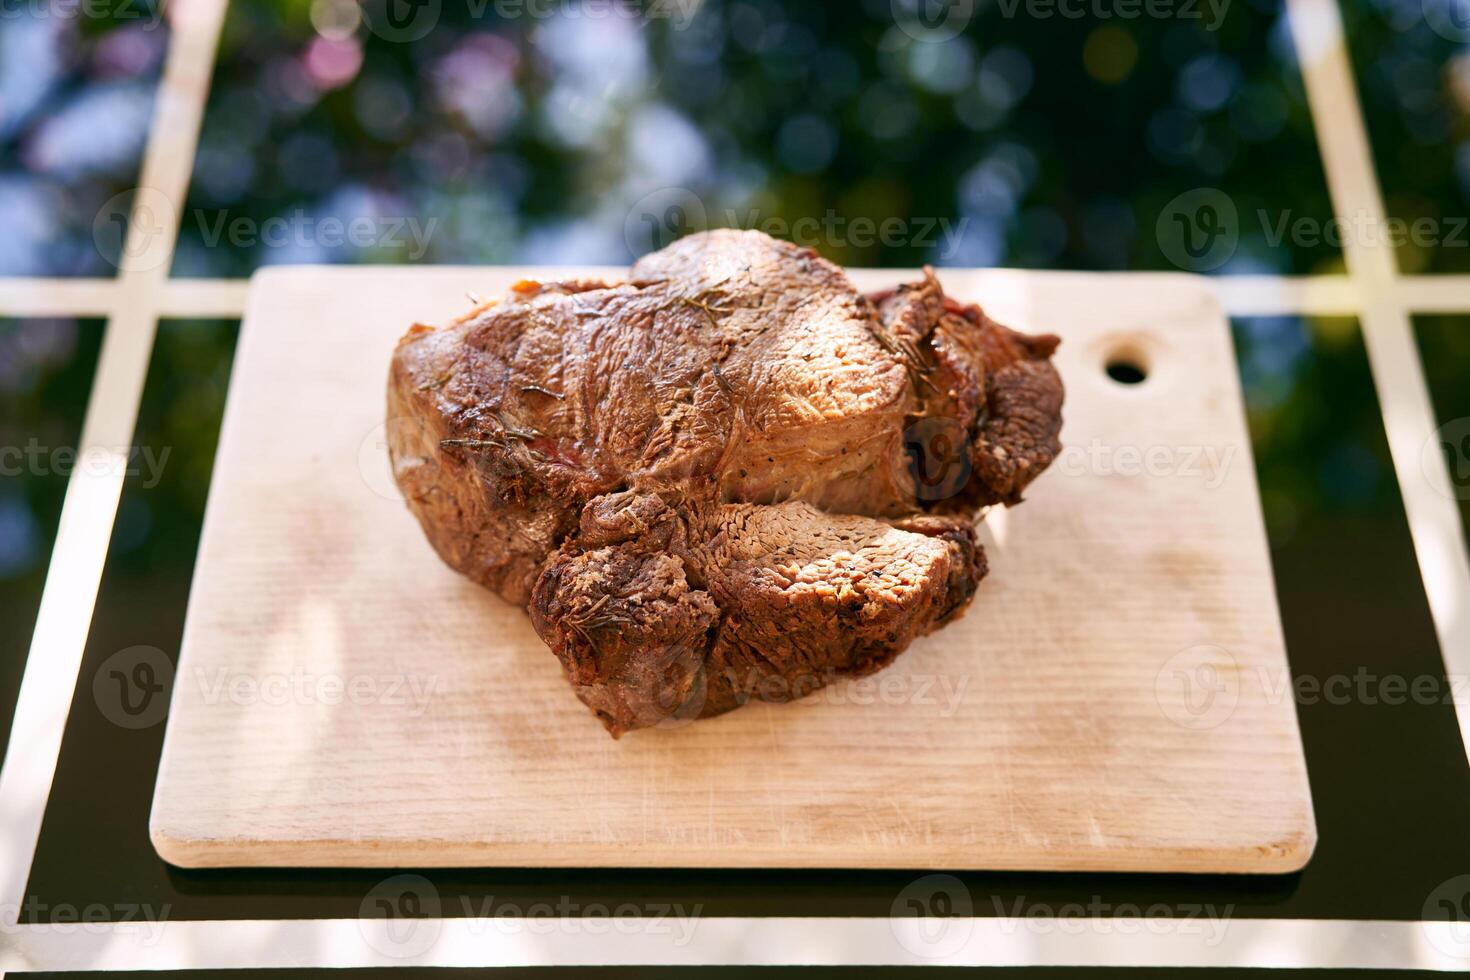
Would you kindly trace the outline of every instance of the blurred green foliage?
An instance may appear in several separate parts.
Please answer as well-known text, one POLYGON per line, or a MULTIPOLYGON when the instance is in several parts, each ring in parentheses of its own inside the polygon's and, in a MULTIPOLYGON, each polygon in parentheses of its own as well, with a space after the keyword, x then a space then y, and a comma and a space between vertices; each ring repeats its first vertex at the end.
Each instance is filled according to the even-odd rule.
POLYGON ((1364 115, 1388 214, 1410 225, 1401 233, 1395 233, 1397 263, 1403 273, 1462 273, 1470 271, 1470 56, 1465 45, 1470 41, 1470 23, 1464 23, 1458 0, 1340 0, 1364 115), (1424 235, 1410 234, 1414 222, 1422 223, 1424 235))
POLYGON ((1340 252, 1330 242, 1271 241, 1270 229, 1284 217, 1328 221, 1330 205, 1284 13, 1278 0, 1233 0, 1216 16, 1206 4, 1174 5, 1174 16, 1122 18, 1107 5, 1076 19, 1029 0, 983 2, 952 38, 907 29, 901 0, 787 3, 741 0, 672 3, 594 16, 579 2, 430 2, 426 32, 395 33, 358 16, 350 0, 278 0, 230 6, 176 267, 181 274, 238 275, 266 262, 623 262, 685 230, 730 224, 781 231, 848 265, 944 264, 1119 269, 1174 269, 1156 230, 1172 199, 1195 188, 1217 188, 1239 213, 1238 246, 1224 271, 1304 273, 1338 269, 1340 252), (366 222, 378 232, 354 244, 323 233, 326 220, 366 222), (901 223, 882 241, 859 221, 901 223), (409 219, 428 232, 416 238, 392 227, 409 219))

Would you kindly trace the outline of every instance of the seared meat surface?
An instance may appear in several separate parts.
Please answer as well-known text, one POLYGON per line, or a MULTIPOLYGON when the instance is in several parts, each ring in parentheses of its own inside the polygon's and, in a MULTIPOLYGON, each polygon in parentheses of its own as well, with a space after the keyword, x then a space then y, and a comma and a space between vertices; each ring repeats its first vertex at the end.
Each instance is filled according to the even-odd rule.
POLYGON ((1062 385, 1049 359, 1058 339, 1017 333, 944 296, 935 276, 871 298, 855 291, 842 271, 813 252, 754 232, 718 231, 688 237, 637 262, 626 282, 524 283, 445 328, 413 327, 393 356, 388 398, 390 451, 396 480, 434 547, 450 566, 530 611, 535 628, 559 659, 575 691, 614 735, 668 721, 721 714, 750 698, 789 701, 836 679, 884 668, 912 641, 962 613, 987 567, 972 524, 982 505, 1015 502, 1058 452, 1062 385))

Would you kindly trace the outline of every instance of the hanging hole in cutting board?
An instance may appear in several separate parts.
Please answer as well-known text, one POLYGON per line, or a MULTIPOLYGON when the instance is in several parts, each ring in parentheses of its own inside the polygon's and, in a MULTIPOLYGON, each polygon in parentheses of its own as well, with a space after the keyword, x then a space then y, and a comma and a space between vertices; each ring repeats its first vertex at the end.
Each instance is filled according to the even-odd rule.
POLYGON ((1147 361, 1140 352, 1132 348, 1123 348, 1114 351, 1108 355, 1104 366, 1107 376, 1116 383, 1127 386, 1135 386, 1145 382, 1149 373, 1147 361))

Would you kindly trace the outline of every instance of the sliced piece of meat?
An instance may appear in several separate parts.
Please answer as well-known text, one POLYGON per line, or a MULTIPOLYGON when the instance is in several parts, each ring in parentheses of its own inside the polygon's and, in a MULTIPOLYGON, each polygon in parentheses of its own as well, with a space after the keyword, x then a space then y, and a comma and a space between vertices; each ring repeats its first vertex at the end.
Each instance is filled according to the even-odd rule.
POLYGON ((757 233, 723 231, 691 236, 635 264, 629 282, 518 283, 508 295, 439 330, 416 326, 399 344, 389 380, 389 441, 396 479, 434 547, 448 564, 530 611, 578 692, 615 734, 672 716, 719 713, 751 695, 770 700, 798 694, 802 684, 880 668, 915 638, 962 612, 986 567, 970 523, 981 504, 1014 502, 1057 453, 1062 387, 1049 359, 1057 339, 1019 335, 945 296, 935 276, 872 298, 855 291, 842 271, 813 252, 757 233), (749 693, 751 672, 766 689, 749 693))
POLYGON ((968 602, 985 570, 983 555, 972 534, 933 535, 906 530, 884 521, 860 516, 828 514, 802 501, 774 505, 722 505, 707 523, 705 543, 696 551, 711 595, 726 613, 709 651, 706 716, 732 709, 752 697, 774 702, 798 699, 841 677, 866 675, 885 667, 915 639, 941 625, 968 602))
POLYGON ((625 492, 596 498, 584 510, 580 530, 547 565, 533 593, 530 610, 537 631, 561 661, 576 690, 614 735, 660 722, 721 714, 751 699, 783 701, 802 697, 843 676, 862 676, 884 667, 917 636, 937 627, 967 603, 986 567, 970 523, 925 515, 894 523, 853 515, 831 515, 799 500, 774 505, 670 503, 653 493, 625 492))

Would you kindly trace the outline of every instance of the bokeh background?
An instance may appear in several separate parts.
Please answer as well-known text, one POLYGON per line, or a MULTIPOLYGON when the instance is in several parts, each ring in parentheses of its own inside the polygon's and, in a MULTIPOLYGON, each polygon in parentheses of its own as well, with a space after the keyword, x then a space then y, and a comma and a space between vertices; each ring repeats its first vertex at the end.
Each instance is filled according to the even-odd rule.
MULTIPOLYGON (((907 230, 882 242, 828 231, 800 236, 841 263, 884 266, 920 263, 1102 269, 1172 268, 1181 264, 1160 247, 1157 222, 1171 200, 1197 187, 1221 190, 1240 212, 1240 245, 1221 272, 1321 273, 1341 269, 1340 250, 1327 240, 1273 240, 1282 220, 1324 223, 1332 216, 1293 44, 1281 0, 1170 0, 1166 16, 1122 17, 1123 4, 1054 6, 1034 0, 857 0, 797 3, 737 0, 406 0, 410 28, 396 29, 374 0, 258 0, 230 5, 175 266, 177 275, 240 276, 267 262, 619 262, 692 226, 824 219, 904 220, 907 230), (305 234, 272 246, 227 232, 235 220, 318 222, 326 218, 435 222, 427 241, 325 244, 305 234), (628 216, 679 191, 704 210, 649 230, 628 216), (946 222, 944 235, 924 234, 930 222, 946 222), (931 7, 954 21, 922 19, 931 7)), ((116 259, 93 224, 121 222, 137 171, 168 33, 166 0, 99 0, 96 16, 63 16, 49 0, 6 5, 0 31, 0 218, 10 233, 0 275, 107 275, 116 259)), ((1391 215, 1452 221, 1470 210, 1470 151, 1466 150, 1470 65, 1450 0, 1343 0, 1354 67, 1391 215)), ((1470 270, 1470 231, 1435 248, 1407 242, 1397 251, 1404 272, 1470 270)))
MULTIPOLYGON (((424 38, 396 43, 361 27, 353 0, 232 7, 189 206, 207 214, 223 209, 248 215, 433 216, 443 223, 426 256, 434 262, 620 262, 693 226, 793 224, 802 217, 902 219, 909 227, 887 244, 836 231, 800 235, 836 261, 857 265, 990 264, 1109 269, 1170 267, 1155 241, 1154 220, 1168 200, 1193 187, 1220 187, 1243 209, 1289 209, 1323 219, 1331 215, 1289 36, 1279 6, 1237 0, 1212 30, 1202 4, 1198 20, 1102 22, 1011 15, 995 0, 976 9, 960 34, 908 30, 888 0, 830 3, 708 2, 682 10, 673 0, 639 18, 546 3, 558 16, 477 16, 448 4, 424 38), (925 235, 920 225, 943 219, 949 236, 925 235)), ((191 231, 176 266, 184 274, 237 275, 262 260, 401 261, 392 248, 288 248, 271 255, 210 248, 191 231)), ((1333 266, 1336 256, 1327 248, 1270 249, 1251 233, 1238 268, 1303 273, 1333 266)))

